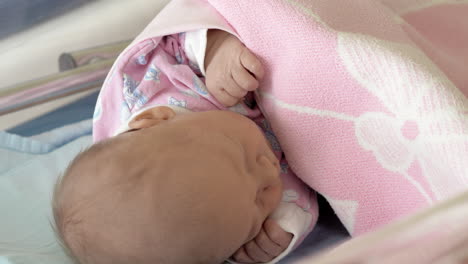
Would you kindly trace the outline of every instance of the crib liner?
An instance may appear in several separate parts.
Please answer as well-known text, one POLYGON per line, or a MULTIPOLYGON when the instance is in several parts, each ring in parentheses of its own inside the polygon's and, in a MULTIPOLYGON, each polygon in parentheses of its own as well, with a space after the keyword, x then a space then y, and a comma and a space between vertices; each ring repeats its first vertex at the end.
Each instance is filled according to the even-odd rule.
POLYGON ((101 86, 114 61, 125 47, 131 42, 129 41, 123 41, 70 52, 62 54, 59 59, 59 67, 61 72, 8 87, 0 91, 0 115, 5 114, 24 109, 28 107, 43 103, 69 95, 74 94, 101 86))
POLYGON ((76 51, 67 52, 60 55, 59 60, 59 69, 61 72, 69 70, 86 65, 95 63, 99 61, 115 58, 132 42, 128 40, 102 46, 98 46, 76 51))
POLYGON ((25 137, 3 131, 0 131, 0 148, 23 153, 34 154, 46 154, 68 143, 75 139, 85 135, 91 135, 92 129, 92 119, 88 119, 76 123, 58 128, 30 137, 25 137))
MULTIPOLYGON (((104 78, 99 78, 99 79, 81 83, 82 80, 76 84, 70 85, 64 89, 60 86, 61 89, 55 89, 52 91, 46 93, 42 93, 42 95, 37 95, 30 98, 25 99, 21 100, 16 99, 17 102, 9 103, 4 106, 0 107, 0 115, 6 114, 24 109, 29 107, 47 102, 89 90, 96 89, 101 87, 104 80, 104 78)), ((99 77, 102 77, 101 73, 99 77)), ((104 75, 105 78, 105 72, 104 75)))
POLYGON ((0 95, 0 115, 16 111, 55 99, 84 91, 101 86, 114 60, 110 59, 74 69, 67 72, 59 73, 37 80, 15 86, 3 92, 3 95, 0 95))

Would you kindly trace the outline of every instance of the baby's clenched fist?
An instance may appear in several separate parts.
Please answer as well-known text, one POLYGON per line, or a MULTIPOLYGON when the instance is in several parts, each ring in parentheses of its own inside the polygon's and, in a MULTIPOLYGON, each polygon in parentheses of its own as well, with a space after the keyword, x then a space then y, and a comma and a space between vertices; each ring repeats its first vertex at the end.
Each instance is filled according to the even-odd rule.
POLYGON ((255 238, 245 244, 233 254, 232 259, 237 262, 242 263, 263 263, 271 261, 282 253, 286 249, 287 249, 294 235, 283 230, 274 220, 267 218, 262 227, 262 228, 255 238))
POLYGON ((235 105, 250 91, 256 90, 259 86, 259 81, 263 78, 264 72, 263 66, 256 56, 249 50, 234 36, 226 32, 219 30, 208 30, 208 40, 205 58, 206 74, 206 85, 209 92, 222 104, 227 107, 235 105))

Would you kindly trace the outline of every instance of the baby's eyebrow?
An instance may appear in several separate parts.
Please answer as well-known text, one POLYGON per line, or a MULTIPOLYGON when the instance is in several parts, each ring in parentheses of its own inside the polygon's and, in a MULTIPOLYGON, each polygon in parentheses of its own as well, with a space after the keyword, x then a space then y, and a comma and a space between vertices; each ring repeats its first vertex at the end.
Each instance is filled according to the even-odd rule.
POLYGON ((127 133, 132 132, 138 131, 140 129, 131 129, 122 133, 123 134, 127 133))
POLYGON ((244 165, 247 170, 250 171, 249 163, 248 160, 248 156, 245 147, 237 140, 227 135, 224 135, 226 138, 240 149, 242 153, 244 165))

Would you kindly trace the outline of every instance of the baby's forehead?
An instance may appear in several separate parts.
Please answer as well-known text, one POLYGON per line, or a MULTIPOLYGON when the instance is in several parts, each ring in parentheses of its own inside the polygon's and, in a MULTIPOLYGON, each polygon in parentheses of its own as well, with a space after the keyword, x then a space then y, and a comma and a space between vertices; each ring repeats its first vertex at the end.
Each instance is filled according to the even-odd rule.
MULTIPOLYGON (((130 184, 142 187, 144 185, 158 189, 164 185, 168 189, 174 189, 181 188, 181 186, 173 186, 171 182, 182 180, 195 183, 202 174, 228 173, 238 169, 240 164, 244 162, 245 152, 241 144, 234 139, 220 133, 207 133, 202 129, 195 128, 189 131, 174 131, 166 133, 148 133, 148 131, 133 131, 117 136, 115 140, 107 141, 106 149, 94 154, 99 157, 90 157, 91 164, 82 167, 82 172, 98 174, 89 176, 80 186, 85 189, 90 182, 94 185, 98 185, 102 188, 108 189, 121 184, 130 184)), ((159 195, 163 197, 164 189, 159 195)))

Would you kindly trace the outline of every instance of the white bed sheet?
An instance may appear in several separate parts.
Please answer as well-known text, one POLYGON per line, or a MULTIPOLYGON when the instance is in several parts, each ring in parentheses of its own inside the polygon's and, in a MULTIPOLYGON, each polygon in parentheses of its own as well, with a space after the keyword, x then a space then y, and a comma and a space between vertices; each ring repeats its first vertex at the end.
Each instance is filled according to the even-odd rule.
POLYGON ((13 264, 66 264, 71 263, 57 243, 50 223, 51 219, 51 197, 54 184, 57 178, 76 154, 91 144, 91 135, 79 138, 49 153, 42 155, 37 155, 9 150, 0 146, 0 159, 8 162, 0 164, 0 222, 0 263, 8 263, 4 255, 8 255, 13 264))

